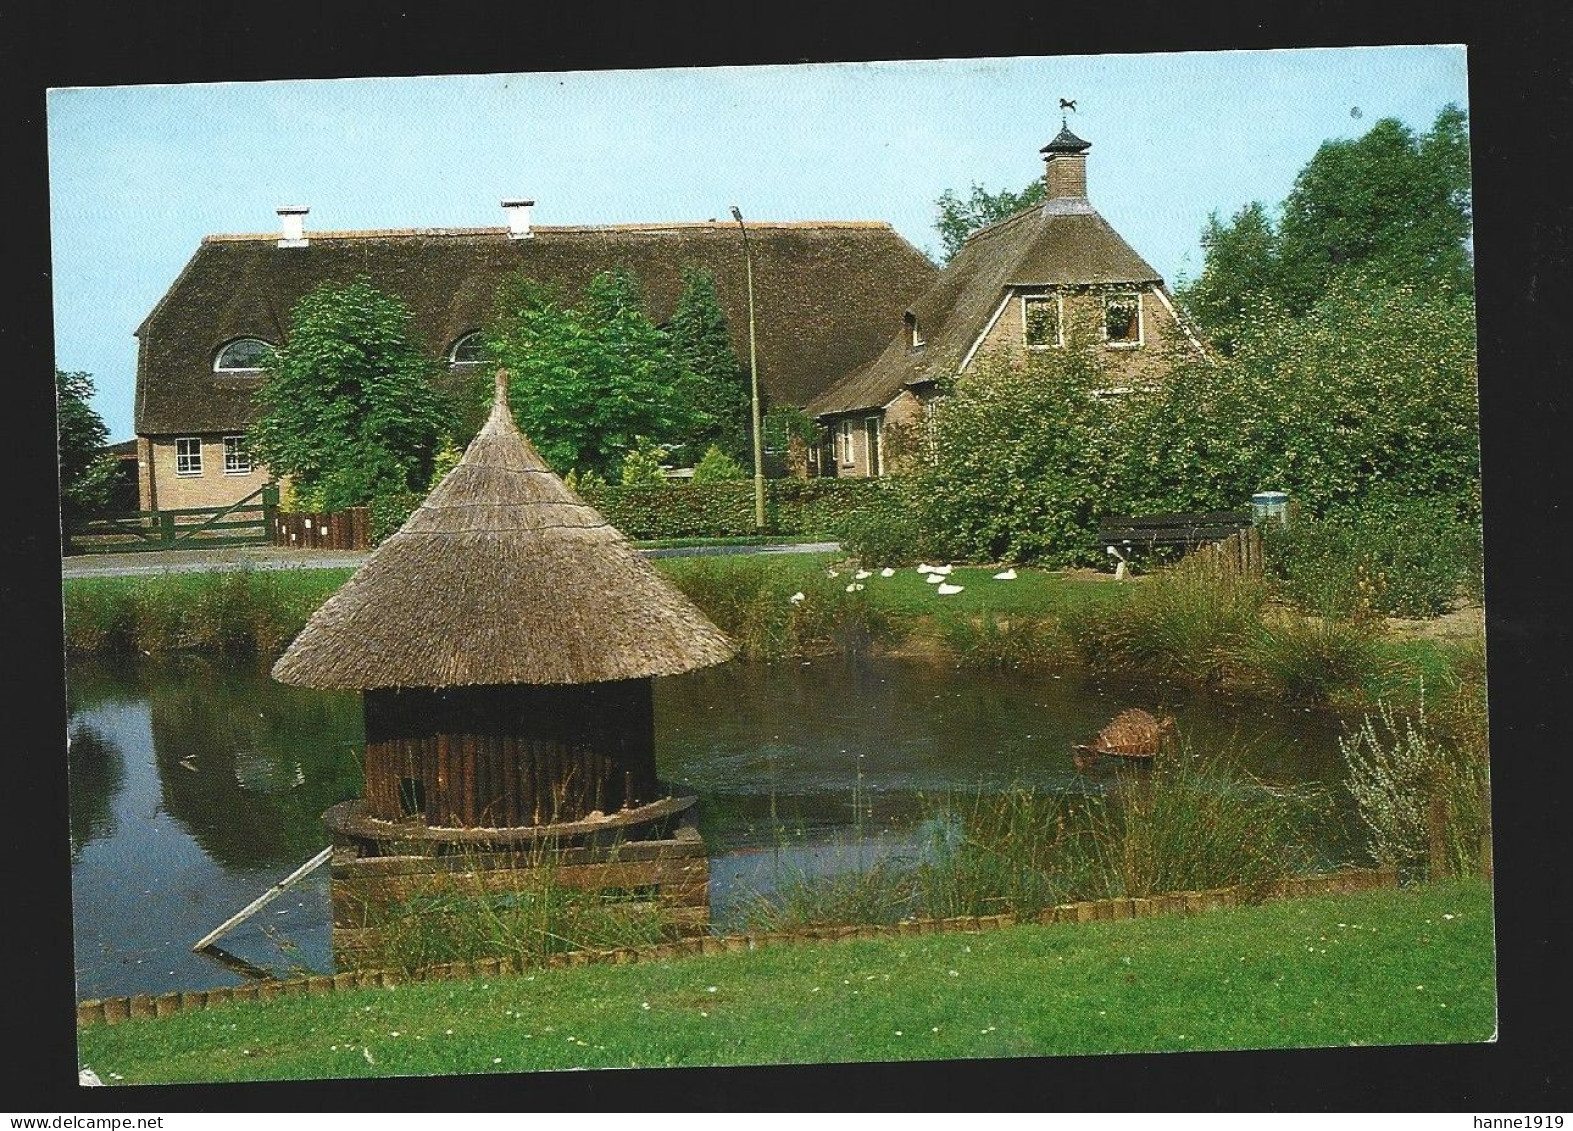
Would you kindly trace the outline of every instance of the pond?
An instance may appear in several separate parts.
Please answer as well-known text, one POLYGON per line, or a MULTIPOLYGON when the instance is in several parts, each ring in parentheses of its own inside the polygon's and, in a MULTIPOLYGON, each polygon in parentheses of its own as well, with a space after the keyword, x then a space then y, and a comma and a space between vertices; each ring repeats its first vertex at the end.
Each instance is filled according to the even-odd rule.
MULTIPOLYGON (((184 656, 73 663, 69 673, 71 845, 78 994, 82 998, 218 986, 241 980, 189 946, 326 845, 321 812, 360 791, 361 712, 358 695, 309 691, 277 685, 256 662, 184 656)), ((1161 705, 1154 690, 1068 675, 964 669, 922 661, 840 656, 808 662, 730 665, 655 682, 660 776, 699 795, 702 832, 711 852, 713 916, 724 926, 779 874, 812 874, 914 849, 925 808, 948 797, 1021 785, 1053 790, 1087 789, 1069 754, 1124 707, 1161 705)), ((1299 708, 1173 695, 1164 704, 1195 748, 1227 749, 1237 766, 1270 783, 1336 783, 1342 775, 1336 715, 1299 708)), ((258 967, 331 971, 328 870, 323 867, 226 937, 224 948, 258 967)), ((1324 852, 1334 860, 1345 850, 1350 814, 1334 800, 1324 852)))

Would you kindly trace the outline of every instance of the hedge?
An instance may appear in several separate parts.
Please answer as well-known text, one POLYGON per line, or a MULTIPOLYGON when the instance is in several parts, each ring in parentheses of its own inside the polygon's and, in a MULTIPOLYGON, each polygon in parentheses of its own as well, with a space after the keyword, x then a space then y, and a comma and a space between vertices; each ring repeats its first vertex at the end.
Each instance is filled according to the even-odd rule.
MULTIPOLYGON (((748 537, 757 534, 752 481, 646 487, 605 486, 582 490, 583 497, 628 537, 635 540, 748 537)), ((876 479, 792 479, 766 481, 766 509, 767 533, 783 537, 838 537, 846 518, 875 506, 888 485, 876 479)))
MULTIPOLYGON (((615 485, 580 487, 580 495, 628 537, 637 541, 751 537, 756 535, 753 482, 749 481, 630 487, 615 485)), ((874 510, 890 488, 889 481, 874 479, 785 479, 766 480, 766 533, 775 536, 838 539, 848 518, 874 510)), ((421 500, 415 495, 394 495, 372 500, 372 536, 378 543, 395 532, 421 500)))

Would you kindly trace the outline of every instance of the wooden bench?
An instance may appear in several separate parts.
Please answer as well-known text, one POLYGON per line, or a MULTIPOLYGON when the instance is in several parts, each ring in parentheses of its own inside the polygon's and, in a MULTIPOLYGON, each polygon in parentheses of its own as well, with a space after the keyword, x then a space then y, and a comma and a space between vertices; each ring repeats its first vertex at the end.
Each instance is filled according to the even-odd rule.
POLYGON ((1222 541, 1253 526, 1249 512, 1219 512, 1173 513, 1138 516, 1111 516, 1100 520, 1099 539, 1111 556, 1123 559, 1128 552, 1176 547, 1184 551, 1222 541))

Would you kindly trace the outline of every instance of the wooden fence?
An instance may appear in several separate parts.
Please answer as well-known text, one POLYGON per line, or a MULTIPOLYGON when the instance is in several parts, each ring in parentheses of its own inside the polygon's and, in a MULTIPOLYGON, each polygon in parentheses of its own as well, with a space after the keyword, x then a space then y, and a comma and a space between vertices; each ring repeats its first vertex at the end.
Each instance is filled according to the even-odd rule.
POLYGON ((1260 529, 1253 526, 1242 530, 1218 542, 1203 546, 1189 553, 1184 560, 1189 564, 1221 573, 1248 576, 1261 576, 1263 569, 1263 554, 1262 535, 1260 529))
POLYGON ((271 523, 273 545, 287 548, 357 551, 370 549, 370 512, 368 507, 356 507, 337 512, 276 512, 271 523))
POLYGON ((207 548, 268 544, 279 497, 276 484, 262 487, 234 503, 220 506, 129 512, 122 514, 101 516, 79 522, 66 533, 69 553, 110 553, 207 548))

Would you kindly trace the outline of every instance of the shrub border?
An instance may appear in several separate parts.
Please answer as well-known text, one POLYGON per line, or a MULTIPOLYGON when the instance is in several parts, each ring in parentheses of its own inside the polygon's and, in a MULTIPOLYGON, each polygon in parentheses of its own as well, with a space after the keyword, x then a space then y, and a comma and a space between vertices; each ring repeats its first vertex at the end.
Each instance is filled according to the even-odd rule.
MULTIPOLYGON (((174 1014, 231 1002, 269 1000, 286 995, 372 988, 390 988, 406 982, 452 980, 519 974, 523 967, 513 958, 485 958, 430 966, 412 976, 391 970, 364 970, 251 983, 203 991, 185 991, 84 1000, 77 1005, 77 1027, 174 1014)), ((725 936, 701 936, 647 946, 575 951, 549 956, 545 968, 658 961, 687 956, 749 951, 784 945, 829 945, 843 940, 917 936, 953 932, 976 933, 1016 926, 1018 917, 1008 914, 913 919, 894 924, 829 926, 725 936)), ((1266 901, 1398 888, 1398 874, 1395 868, 1357 869, 1279 880, 1262 889, 1237 886, 1199 891, 1174 892, 1148 898, 1118 898, 1062 904, 1042 910, 1034 919, 1039 924, 1073 923, 1198 914, 1266 901)))

